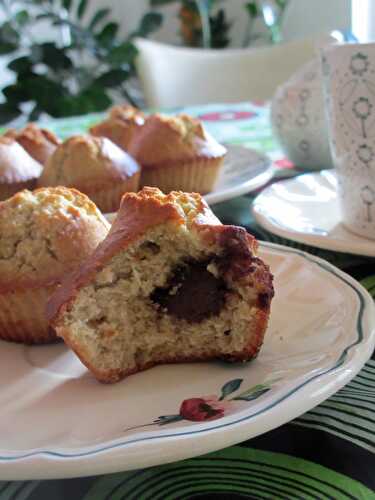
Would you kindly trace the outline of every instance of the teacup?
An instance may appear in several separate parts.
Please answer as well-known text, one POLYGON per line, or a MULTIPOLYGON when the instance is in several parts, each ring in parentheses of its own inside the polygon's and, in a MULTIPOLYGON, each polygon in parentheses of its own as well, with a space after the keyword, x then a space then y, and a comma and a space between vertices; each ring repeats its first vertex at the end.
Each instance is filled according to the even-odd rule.
POLYGON ((351 231, 366 238, 375 239, 375 43, 368 44, 351 44, 335 45, 322 50, 321 57, 325 103, 329 137, 332 156, 338 179, 338 193, 340 204, 343 224, 351 231))

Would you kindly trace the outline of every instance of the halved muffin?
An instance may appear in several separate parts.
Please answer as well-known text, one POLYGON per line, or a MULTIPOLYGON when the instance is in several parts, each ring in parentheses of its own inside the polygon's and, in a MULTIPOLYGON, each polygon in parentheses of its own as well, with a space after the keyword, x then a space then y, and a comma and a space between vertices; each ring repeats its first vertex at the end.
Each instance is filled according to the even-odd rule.
POLYGON ((176 192, 165 195, 157 188, 145 188, 137 194, 129 193, 124 195, 119 212, 107 237, 88 260, 53 295, 47 309, 52 326, 100 382, 115 382, 126 376, 157 364, 214 359, 218 358, 233 361, 248 361, 256 356, 262 344, 267 325, 273 293, 272 276, 267 265, 256 255, 257 241, 242 228, 222 225, 199 195, 176 192))
POLYGON ((4 200, 23 189, 33 189, 42 170, 42 165, 33 159, 21 145, 14 139, 10 137, 0 136, 0 200, 4 200))
POLYGON ((27 190, 21 191, 7 201, 0 203, 0 339, 31 344, 51 342, 57 338, 49 327, 45 314, 47 300, 63 277, 88 257, 107 234, 109 225, 94 204, 87 196, 73 189, 60 187, 54 188, 39 189, 32 192, 27 190))
POLYGON ((38 182, 38 186, 55 186, 62 185, 75 188, 89 196, 100 209, 105 213, 113 212, 118 210, 121 198, 125 191, 138 191, 140 173, 140 169, 136 161, 107 138, 103 137, 95 137, 88 135, 77 135, 69 138, 58 147, 47 163, 38 182))
POLYGON ((10 129, 6 131, 5 136, 15 139, 29 154, 33 158, 41 164, 44 165, 55 150, 56 148, 61 142, 54 133, 44 128, 39 127, 33 123, 29 123, 22 130, 10 129))
POLYGON ((94 126, 90 128, 90 133, 95 136, 102 137, 106 137, 127 152, 129 144, 133 138, 139 131, 145 122, 145 115, 138 109, 128 105, 118 105, 111 108, 108 118, 94 126))
POLYGON ((205 194, 212 190, 217 179, 226 153, 225 147, 218 143, 203 127, 200 121, 184 114, 172 117, 156 114, 149 117, 139 133, 134 136, 129 146, 128 151, 140 164, 142 168, 141 181, 141 186, 156 186, 166 193, 175 190, 180 190, 205 194))

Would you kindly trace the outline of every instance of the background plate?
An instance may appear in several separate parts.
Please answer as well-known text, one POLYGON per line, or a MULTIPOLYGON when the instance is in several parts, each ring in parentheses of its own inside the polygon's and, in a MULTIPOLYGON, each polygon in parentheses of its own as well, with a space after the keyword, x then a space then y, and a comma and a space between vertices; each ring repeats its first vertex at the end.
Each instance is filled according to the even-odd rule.
POLYGON ((270 160, 267 156, 252 149, 237 145, 224 144, 228 151, 226 156, 221 174, 212 192, 204 196, 207 203, 211 205, 215 203, 222 202, 255 190, 261 187, 271 179, 273 174, 273 168, 270 160))
POLYGON ((82 476, 126 470, 179 460, 229 446, 277 427, 312 408, 338 390, 356 374, 369 357, 375 345, 375 307, 370 296, 356 281, 322 260, 289 248, 267 244, 261 246, 260 254, 268 262, 275 277, 276 294, 272 307, 271 320, 260 355, 253 363, 232 365, 218 362, 160 366, 130 377, 115 385, 100 385, 63 344, 31 347, 0 342, 0 425, 1 431, 0 454, 0 479, 52 478, 82 476), (192 421, 206 415, 198 403, 202 399, 216 411, 211 420, 192 421), (181 407, 182 400, 190 401, 181 407))
POLYGON ((329 250, 375 257, 375 241, 360 237, 347 230, 341 222, 339 203, 337 196, 337 179, 334 170, 324 170, 319 173, 305 174, 292 179, 275 183, 265 189, 254 201, 252 209, 256 221, 267 230, 277 235, 302 243, 329 250))

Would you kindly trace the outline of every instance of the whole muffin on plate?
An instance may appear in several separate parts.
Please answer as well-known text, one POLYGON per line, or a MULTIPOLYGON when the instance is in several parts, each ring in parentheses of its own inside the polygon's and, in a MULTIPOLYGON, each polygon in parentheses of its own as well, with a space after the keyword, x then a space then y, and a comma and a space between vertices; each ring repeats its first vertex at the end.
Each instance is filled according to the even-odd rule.
POLYGON ((43 165, 45 164, 56 148, 61 142, 54 133, 44 128, 39 127, 33 123, 29 123, 22 130, 10 129, 3 135, 14 139, 37 161, 43 165))
POLYGON ((257 240, 240 227, 222 225, 199 194, 176 192, 165 195, 157 188, 145 188, 138 193, 126 193, 123 197, 120 209, 108 235, 95 251, 64 283, 51 298, 46 312, 57 332, 101 382, 115 382, 126 376, 158 364, 217 359, 232 361, 247 361, 256 357, 261 347, 267 327, 273 293, 272 275, 268 267, 257 255, 257 240))
POLYGON ((55 334, 49 327, 45 315, 46 304, 49 297, 65 275, 88 257, 105 237, 109 229, 109 225, 97 208, 84 194, 72 189, 61 187, 40 189, 33 191, 24 190, 0 204, 0 339, 31 344, 45 343, 55 340, 55 334))
POLYGON ((38 182, 38 186, 55 186, 62 185, 75 188, 89 196, 104 213, 114 212, 118 209, 123 192, 138 190, 140 175, 140 168, 134 159, 108 139, 104 137, 96 137, 88 135, 77 135, 69 138, 58 147, 47 163, 38 182))
POLYGON ((17 192, 23 189, 34 189, 37 178, 41 175, 42 165, 32 158, 20 144, 15 139, 8 137, 0 136, 0 200, 5 200, 17 192))
POLYGON ((160 114, 150 115, 143 127, 130 143, 128 151, 140 164, 142 168, 141 181, 141 186, 155 186, 166 192, 177 190, 196 192, 203 194, 210 192, 213 188, 219 174, 226 152, 225 147, 218 143, 203 127, 200 121, 184 114, 172 117, 165 116, 160 114))
POLYGON ((130 142, 143 126, 145 122, 145 115, 138 109, 128 105, 119 105, 111 108, 108 118, 94 126, 90 128, 90 133, 95 136, 106 137, 116 144, 125 151, 127 151, 130 142))

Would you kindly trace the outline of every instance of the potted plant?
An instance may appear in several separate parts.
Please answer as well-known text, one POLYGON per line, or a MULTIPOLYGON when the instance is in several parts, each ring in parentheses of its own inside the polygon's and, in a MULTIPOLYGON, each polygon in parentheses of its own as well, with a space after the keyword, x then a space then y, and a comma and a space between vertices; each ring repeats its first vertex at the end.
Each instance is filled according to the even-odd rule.
POLYGON ((246 1, 242 4, 248 20, 241 48, 228 47, 232 32, 235 28, 226 10, 228 4, 219 0, 150 0, 150 7, 161 9, 168 4, 176 4, 178 8, 177 12, 180 22, 180 33, 185 46, 178 46, 137 38, 135 42, 139 52, 135 62, 142 85, 147 105, 154 107, 177 107, 194 104, 218 102, 233 102, 243 100, 263 100, 271 98, 276 88, 308 60, 314 57, 315 49, 315 39, 311 38, 281 43, 281 24, 288 5, 287 0, 262 0, 246 1))
MULTIPOLYGON (((229 18, 225 4, 222 0, 150 0, 150 6, 154 9, 173 4, 177 5, 177 13, 180 23, 180 33, 184 46, 206 48, 225 48, 231 43, 231 30, 234 29, 233 23, 229 18)), ((272 43, 278 43, 281 39, 281 25, 289 0, 248 0, 242 2, 243 11, 248 20, 243 36, 242 46, 247 47, 255 42, 272 43)))
POLYGON ((119 25, 111 19, 111 12, 109 8, 100 8, 89 14, 90 0, 80 0, 76 2, 69 0, 0 0, 0 8, 5 14, 5 20, 0 26, 0 56, 7 57, 8 61, 7 67, 13 76, 13 82, 1 89, 3 100, 0 104, 0 123, 7 123, 22 114, 28 116, 28 120, 35 120, 42 114, 57 117, 76 115, 105 110, 119 97, 138 105, 130 84, 135 75, 134 61, 137 53, 133 40, 136 36, 146 37, 160 26, 162 17, 160 13, 150 12, 143 16, 139 25, 128 37, 122 38, 118 35, 119 25), (39 43, 37 35, 42 23, 47 27, 51 38, 39 43))

